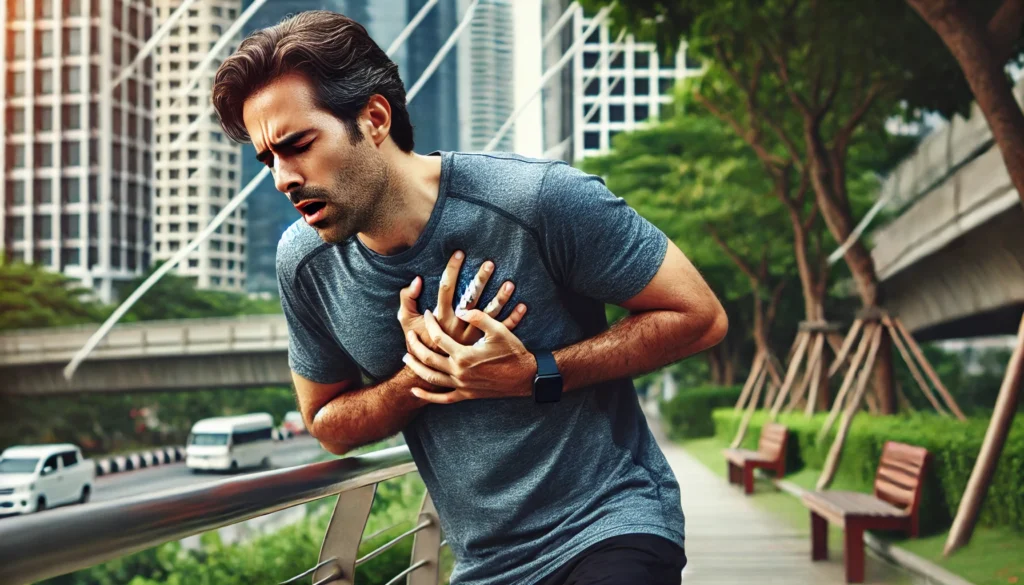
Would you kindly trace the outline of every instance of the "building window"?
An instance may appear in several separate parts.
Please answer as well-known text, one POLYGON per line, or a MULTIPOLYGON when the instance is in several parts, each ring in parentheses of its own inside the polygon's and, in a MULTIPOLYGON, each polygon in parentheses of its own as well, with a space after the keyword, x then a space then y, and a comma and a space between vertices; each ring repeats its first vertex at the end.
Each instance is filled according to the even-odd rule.
POLYGON ((53 72, 48 69, 38 69, 35 73, 35 90, 38 95, 52 95, 54 91, 54 85, 53 72))
POLYGON ((35 107, 35 122, 36 130, 40 132, 49 132, 53 130, 53 108, 46 106, 35 107))
POLYGON ((63 0, 63 7, 65 16, 82 16, 82 0, 63 0))
POLYGON ((62 143, 62 166, 69 167, 79 166, 81 164, 80 153, 80 144, 76 141, 66 141, 62 143))
MULTIPOLYGON (((36 33, 36 56, 42 58, 54 57, 54 34, 52 30, 38 30, 36 33)), ((48 2, 43 2, 43 4, 48 4, 48 2)))
POLYGON ((646 51, 638 51, 634 53, 634 67, 637 69, 645 69, 649 68, 650 64, 650 53, 646 51))
POLYGON ((189 259, 188 264, 189 268, 198 268, 198 259, 189 259))
POLYGON ((625 122, 625 106, 621 105, 609 105, 609 122, 625 122))
POLYGON ((169 206, 169 214, 173 215, 177 215, 180 214, 180 206, 176 205, 173 205, 169 206))
POLYGON ((598 132, 593 131, 589 131, 584 133, 584 149, 600 149, 600 136, 598 132))
POLYGON ((25 72, 21 71, 8 72, 8 89, 7 87, 8 96, 13 97, 20 97, 26 95, 26 79, 25 72))
POLYGON ((176 223, 172 223, 168 225, 168 231, 172 233, 179 233, 180 231, 180 224, 176 223))
POLYGON ((81 128, 81 107, 74 104, 67 104, 62 107, 62 121, 63 129, 68 130, 76 130, 81 128))
POLYGON ((88 267, 91 269, 98 265, 99 261, 98 254, 98 249, 94 246, 90 246, 88 250, 88 267))
POLYGON ((199 51, 199 44, 197 43, 189 43, 188 46, 188 51, 192 53, 195 53, 199 51))
POLYGON ((53 147, 51 143, 36 143, 34 150, 36 168, 49 168, 53 166, 53 147))
POLYGON ((38 18, 44 19, 53 17, 53 11, 52 0, 36 0, 36 13, 38 18))
POLYGON ((11 31, 9 39, 11 53, 9 53, 9 59, 21 59, 25 58, 27 50, 26 43, 26 36, 24 31, 11 31))
POLYGON ((99 195, 98 178, 95 176, 90 176, 88 180, 89 190, 89 201, 92 203, 99 203, 99 195))
POLYGON ((120 247, 116 247, 111 247, 111 251, 110 262, 112 268, 121 268, 121 251, 120 247))
POLYGON ((615 55, 611 62, 610 68, 615 69, 623 69, 625 66, 625 54, 621 51, 615 55))
POLYGON ((24 108, 18 107, 8 107, 6 114, 6 124, 8 131, 12 134, 19 134, 25 132, 25 112, 24 108))
POLYGON ((71 67, 63 67, 63 91, 66 93, 81 93, 82 89, 81 76, 81 69, 76 66, 71 67))
POLYGON ((63 28, 63 51, 65 56, 76 56, 82 54, 82 33, 80 28, 63 28))
POLYGON ((65 248, 62 252, 62 258, 65 265, 79 266, 81 262, 80 251, 78 248, 65 248))
POLYGON ((61 233, 62 237, 72 239, 80 237, 80 216, 77 214, 64 214, 61 218, 61 233))
POLYGON ((52 181, 49 179, 36 179, 33 184, 34 188, 34 199, 37 205, 49 204, 53 202, 52 185, 52 181))
POLYGON ((7 229, 13 239, 18 240, 24 239, 25 235, 25 222, 23 217, 9 217, 7 229))
POLYGON ((171 241, 168 243, 168 247, 169 251, 175 252, 179 250, 180 248, 180 242, 176 241, 171 241))
POLYGON ((6 152, 7 158, 6 164, 7 168, 25 168, 25 146, 22 144, 11 144, 7 146, 6 152))
POLYGON ((210 267, 213 269, 220 269, 222 266, 222 261, 219 259, 211 259, 210 262, 210 267))
POLYGON ((53 233, 51 219, 50 215, 35 215, 33 219, 35 236, 36 239, 49 239, 53 237, 53 233))
POLYGON ((6 191, 12 199, 12 204, 16 206, 25 204, 25 185, 24 181, 7 181, 6 186, 6 191))
POLYGON ((61 180, 61 184, 62 196, 64 203, 79 203, 81 200, 80 185, 81 182, 79 178, 75 177, 66 177, 61 180))
POLYGON ((650 95, 650 80, 645 78, 638 78, 634 80, 634 94, 637 96, 645 96, 650 95))
POLYGON ((625 94, 625 84, 623 78, 618 78, 613 81, 611 86, 610 95, 615 96, 621 96, 625 94))
POLYGON ((198 205, 193 204, 189 204, 187 207, 187 211, 188 215, 197 215, 198 213, 198 205))
POLYGON ((598 52, 586 51, 583 55, 583 67, 586 69, 591 69, 597 66, 600 59, 600 56, 598 52))
POLYGON ((601 84, 600 79, 596 78, 590 80, 585 86, 584 91, 584 95, 589 96, 596 96, 600 95, 601 91, 601 84))
POLYGON ((670 94, 673 92, 676 82, 676 80, 672 78, 660 78, 659 81, 659 93, 664 95, 665 94, 670 94))
POLYGON ((634 105, 634 120, 637 122, 646 121, 649 117, 649 105, 634 105))

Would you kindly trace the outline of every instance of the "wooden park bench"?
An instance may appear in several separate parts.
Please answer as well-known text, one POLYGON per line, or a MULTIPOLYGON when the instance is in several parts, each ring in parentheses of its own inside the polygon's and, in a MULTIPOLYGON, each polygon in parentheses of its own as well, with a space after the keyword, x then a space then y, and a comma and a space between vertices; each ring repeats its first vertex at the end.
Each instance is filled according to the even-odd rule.
POLYGON ((845 528, 845 566, 847 583, 861 583, 864 579, 864 551, 863 534, 865 530, 901 530, 916 538, 919 531, 919 509, 922 483, 928 452, 920 447, 890 441, 885 444, 874 482, 874 495, 857 492, 835 491, 806 492, 801 498, 811 513, 812 560, 825 560, 828 555, 828 522, 845 528))
POLYGON ((723 453, 728 465, 728 477, 730 484, 742 484, 747 495, 754 493, 754 478, 753 473, 756 468, 760 468, 773 470, 777 478, 781 478, 785 473, 785 466, 786 446, 788 438, 788 428, 776 423, 767 423, 762 427, 757 451, 742 449, 725 449, 723 453))

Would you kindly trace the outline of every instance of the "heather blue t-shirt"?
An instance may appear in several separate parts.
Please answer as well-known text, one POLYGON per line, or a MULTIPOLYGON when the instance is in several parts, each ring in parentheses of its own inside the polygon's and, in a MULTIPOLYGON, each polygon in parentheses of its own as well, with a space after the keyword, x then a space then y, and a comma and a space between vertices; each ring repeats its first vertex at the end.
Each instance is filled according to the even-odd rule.
MULTIPOLYGON (((291 333, 289 354, 290 368, 305 378, 325 384, 358 377, 370 382, 383 381, 402 369, 405 345, 397 314, 400 290, 419 275, 425 279, 418 309, 425 312, 435 305, 440 277, 452 253, 460 249, 467 253, 455 297, 456 301, 486 259, 495 261, 496 270, 481 298, 488 301, 505 279, 516 282, 515 293, 499 318, 504 319, 518 301, 528 304, 527 314, 515 332, 529 350, 556 350, 607 330, 604 303, 620 303, 633 297, 651 281, 666 255, 667 238, 606 188, 601 180, 559 161, 542 161, 504 154, 443 153, 439 195, 425 229, 412 247, 396 255, 379 255, 354 238, 340 244, 326 244, 300 219, 281 237, 277 262, 281 299, 291 333)), ((402 433, 438 510, 443 529, 457 562, 451 582, 462 585, 533 584, 591 544, 613 536, 638 532, 659 535, 682 545, 684 526, 678 483, 648 427, 631 380, 621 379, 565 393, 558 404, 536 404, 529 396, 426 406, 402 433)))

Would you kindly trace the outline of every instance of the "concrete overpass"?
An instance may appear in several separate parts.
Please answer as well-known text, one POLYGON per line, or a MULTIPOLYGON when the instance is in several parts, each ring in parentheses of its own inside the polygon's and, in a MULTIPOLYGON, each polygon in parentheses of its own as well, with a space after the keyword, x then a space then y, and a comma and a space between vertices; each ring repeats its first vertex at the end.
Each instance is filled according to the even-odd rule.
MULTIPOLYGON (((900 215, 874 233, 872 255, 881 280, 886 308, 898 314, 919 339, 926 340, 1016 333, 1024 303, 1024 208, 1009 178, 985 120, 975 104, 968 119, 956 117, 945 128, 928 136, 913 155, 904 160, 884 183, 882 196, 891 195, 900 215)), ((1019 103, 1024 97, 1024 84, 1014 88, 1019 103)))
POLYGON ((62 369, 98 327, 93 325, 37 330, 26 330, 0 336, 0 392, 7 394, 62 394, 76 392, 110 392, 188 390, 215 388, 256 387, 291 383, 287 359, 288 333, 284 318, 279 314, 228 318, 146 322, 120 325, 114 328, 78 370, 70 382, 63 378, 62 369))

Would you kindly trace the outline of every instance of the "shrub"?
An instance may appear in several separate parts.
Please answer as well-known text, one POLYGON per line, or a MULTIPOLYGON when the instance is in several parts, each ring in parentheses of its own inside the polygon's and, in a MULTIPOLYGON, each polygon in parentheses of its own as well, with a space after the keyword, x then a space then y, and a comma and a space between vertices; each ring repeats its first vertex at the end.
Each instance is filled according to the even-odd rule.
POLYGON ((731 407, 737 402, 741 391, 741 386, 704 386, 681 391, 669 401, 661 401, 660 411, 665 421, 670 438, 677 439, 714 436, 715 430, 712 413, 716 408, 731 407))
MULTIPOLYGON (((932 530, 948 526, 955 514, 981 446, 988 423, 986 419, 970 419, 964 422, 929 414, 918 414, 907 416, 872 416, 861 412, 852 422, 834 482, 844 488, 870 492, 884 443, 891 440, 925 447, 931 454, 925 482, 921 512, 922 528, 932 530)), ((980 523, 1024 529, 1024 445, 1024 415, 1018 415, 1012 427, 981 512, 980 523)), ((810 418, 800 414, 780 415, 779 422, 790 428, 790 448, 787 453, 787 472, 791 473, 805 467, 822 470, 838 425, 838 421, 823 442, 817 443, 816 436, 826 417, 823 413, 810 418)), ((741 417, 731 409, 717 409, 713 414, 716 436, 730 442, 735 436, 741 417)), ((758 411, 752 419, 743 442, 744 447, 755 448, 762 424, 767 420, 767 413, 758 411)))

